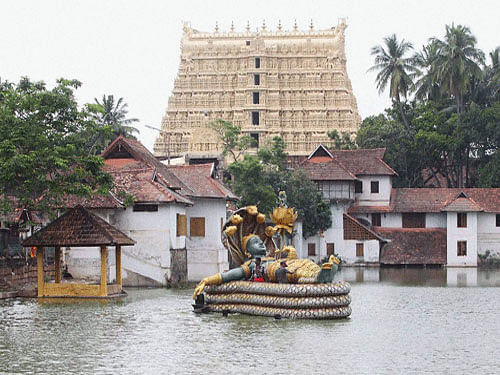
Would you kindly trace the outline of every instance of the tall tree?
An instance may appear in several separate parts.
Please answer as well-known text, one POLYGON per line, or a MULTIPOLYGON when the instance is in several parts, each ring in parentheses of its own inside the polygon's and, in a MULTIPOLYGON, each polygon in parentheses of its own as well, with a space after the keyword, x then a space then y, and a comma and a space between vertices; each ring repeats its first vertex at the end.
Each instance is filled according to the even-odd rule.
POLYGON ((101 103, 97 98, 94 99, 97 107, 100 113, 100 119, 103 125, 110 126, 114 137, 120 136, 121 135, 127 138, 137 139, 135 138, 134 133, 138 134, 140 130, 130 125, 139 121, 137 118, 127 118, 128 110, 128 104, 124 102, 124 98, 120 98, 115 102, 114 95, 103 95, 101 103))
POLYGON ((96 156, 89 150, 89 142, 101 128, 95 121, 90 107, 79 108, 73 92, 81 85, 79 81, 59 79, 54 89, 48 90, 43 82, 32 82, 27 78, 23 78, 17 85, 4 83, 0 87, 0 195, 4 208, 14 201, 18 207, 47 211, 61 203, 61 197, 70 194, 89 196, 96 192, 105 193, 111 186, 112 180, 110 175, 102 171, 103 160, 100 156, 96 156), (15 196, 13 201, 8 199, 15 196))
POLYGON ((434 37, 430 39, 431 43, 435 43, 438 50, 438 54, 434 60, 436 78, 440 85, 442 90, 452 95, 456 103, 456 112, 459 118, 464 108, 464 95, 469 88, 474 77, 479 77, 481 73, 480 65, 484 65, 484 53, 476 47, 477 40, 471 33, 470 29, 465 26, 452 24, 451 26, 446 25, 446 33, 443 41, 434 37))
POLYGON ((372 48, 371 54, 375 56, 375 64, 367 71, 378 71, 376 78, 376 84, 380 94, 389 86, 389 96, 396 101, 404 124, 407 130, 410 129, 403 106, 401 101, 401 97, 406 98, 413 85, 413 79, 418 71, 413 64, 413 59, 405 56, 413 49, 413 44, 403 39, 399 42, 395 34, 384 38, 384 45, 378 45, 372 48))
POLYGON ((422 51, 417 52, 413 57, 414 65, 418 68, 419 72, 417 74, 418 78, 414 85, 415 95, 416 99, 423 100, 431 100, 436 101, 440 99, 440 88, 436 81, 436 66, 435 62, 439 51, 436 42, 431 42, 425 46, 423 46, 422 51))

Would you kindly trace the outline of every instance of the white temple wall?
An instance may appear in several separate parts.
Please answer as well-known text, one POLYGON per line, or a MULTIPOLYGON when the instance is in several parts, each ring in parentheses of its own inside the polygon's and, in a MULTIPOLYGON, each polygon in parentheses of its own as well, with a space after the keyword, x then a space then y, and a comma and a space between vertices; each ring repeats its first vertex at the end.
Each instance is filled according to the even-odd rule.
POLYGON ((362 193, 355 194, 355 198, 358 205, 373 206, 385 206, 389 205, 392 187, 392 183, 391 176, 381 175, 370 175, 366 176, 358 176, 362 183, 362 193), (371 182, 378 181, 379 185, 379 193, 371 193, 371 182))
POLYGON ((221 232, 222 226, 226 218, 226 202, 222 199, 193 199, 195 204, 191 207, 188 207, 186 211, 187 216, 188 236, 186 239, 188 270, 188 281, 198 281, 207 276, 229 269, 228 258, 228 252, 223 245, 221 239, 221 232), (203 237, 192 235, 190 225, 192 218, 204 218, 205 228, 205 236, 203 237))
POLYGON ((447 212, 447 266, 477 266, 478 239, 477 222, 477 218, 478 216, 476 212, 467 212, 467 227, 463 228, 457 228, 457 212, 447 212), (466 255, 458 255, 458 241, 466 241, 466 255))

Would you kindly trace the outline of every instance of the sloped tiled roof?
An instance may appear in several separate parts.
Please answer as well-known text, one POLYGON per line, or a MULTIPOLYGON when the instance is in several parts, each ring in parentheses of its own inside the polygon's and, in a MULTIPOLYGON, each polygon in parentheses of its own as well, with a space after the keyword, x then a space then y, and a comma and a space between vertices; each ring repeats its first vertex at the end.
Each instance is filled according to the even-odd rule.
POLYGON ((459 204, 463 210, 469 206, 473 211, 482 210, 486 212, 493 212, 500 213, 500 188, 401 188, 392 190, 391 199, 392 212, 440 212, 448 206, 447 211, 450 211, 453 206, 449 206, 452 202, 456 201, 460 193, 464 192, 471 202, 467 203, 463 202, 457 202, 455 206, 457 209, 459 204))
POLYGON ((343 218, 344 240, 373 240, 386 241, 379 234, 361 224, 360 222, 353 217, 347 214, 343 214, 343 218))
POLYGON ((445 211, 470 212, 484 211, 485 212, 500 213, 500 188, 393 188, 391 194, 391 200, 389 206, 370 206, 354 205, 349 208, 348 212, 352 214, 357 213, 391 212, 422 213, 437 213, 445 211), (464 198, 460 195, 465 194, 464 198))
POLYGON ((234 193, 217 180, 212 177, 214 165, 211 163, 209 164, 187 165, 171 166, 167 167, 171 173, 175 175, 178 179, 182 181, 184 186, 180 191, 180 193, 189 197, 206 198, 211 198, 231 200, 236 200, 239 198, 234 193))
POLYGON ((113 246, 118 245, 127 246, 134 245, 136 242, 101 218, 91 213, 81 206, 76 206, 68 211, 63 215, 22 242, 22 246, 44 246, 48 247, 57 246, 72 246, 76 247, 99 246, 113 246))
POLYGON ((391 212, 392 210, 391 206, 379 206, 357 205, 352 205, 348 210, 349 214, 368 213, 376 213, 391 212))
POLYGON ((382 160, 385 153, 385 148, 378 148, 376 149, 339 150, 332 150, 330 151, 334 158, 340 162, 344 167, 356 176, 363 175, 397 175, 397 173, 382 160))
MULTIPOLYGON (((358 179, 339 163, 335 160, 330 159, 324 162, 323 161, 319 162, 316 157, 315 158, 307 159, 302 163, 300 168, 308 175, 311 180, 316 181, 326 180, 329 181, 353 181, 358 179)), ((320 158, 327 158, 325 157, 317 157, 320 158)))
POLYGON ((154 156, 141 142, 119 136, 102 152, 102 157, 108 160, 112 160, 110 163, 116 163, 109 157, 118 149, 123 148, 127 150, 137 161, 141 161, 150 166, 156 169, 158 173, 162 176, 168 187, 175 190, 184 187, 182 183, 175 175, 168 171, 167 167, 156 158, 154 156))
POLYGON ((475 212, 482 211, 482 208, 475 203, 472 199, 468 197, 462 192, 455 199, 450 202, 445 204, 441 210, 442 211, 466 212, 475 212))
POLYGON ((383 247, 381 251, 379 260, 380 264, 413 264, 417 265, 428 264, 433 264, 442 265, 446 264, 447 251, 446 236, 446 229, 442 228, 383 228, 377 227, 376 232, 390 240, 383 247))

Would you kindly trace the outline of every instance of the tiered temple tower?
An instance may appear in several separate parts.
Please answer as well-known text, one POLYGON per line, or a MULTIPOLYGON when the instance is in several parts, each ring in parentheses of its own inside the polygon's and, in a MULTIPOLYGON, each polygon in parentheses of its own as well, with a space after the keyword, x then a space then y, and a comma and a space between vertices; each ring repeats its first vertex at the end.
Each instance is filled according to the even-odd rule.
POLYGON ((261 144, 275 135, 281 136, 287 144, 287 152, 291 155, 307 155, 321 142, 328 142, 327 132, 333 130, 355 134, 361 122, 351 84, 347 75, 344 32, 346 27, 345 21, 341 20, 338 26, 323 30, 314 30, 312 21, 308 31, 299 31, 295 23, 293 31, 283 31, 280 23, 276 31, 268 31, 264 23, 259 31, 251 32, 248 24, 245 32, 236 32, 232 25, 229 32, 220 32, 217 25, 214 33, 196 31, 185 22, 181 44, 181 60, 179 70, 162 124, 162 132, 155 142, 154 151, 157 156, 176 155, 187 155, 193 158, 211 158, 220 155, 221 147, 215 134, 208 126, 210 122, 220 118, 241 126, 243 132, 250 135, 261 144))

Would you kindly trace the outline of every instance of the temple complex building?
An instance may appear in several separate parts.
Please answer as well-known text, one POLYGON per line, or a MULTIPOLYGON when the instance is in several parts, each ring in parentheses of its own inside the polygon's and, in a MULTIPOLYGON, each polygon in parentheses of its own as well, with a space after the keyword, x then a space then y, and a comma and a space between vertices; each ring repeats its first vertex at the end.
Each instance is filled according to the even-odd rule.
POLYGON ((185 22, 181 44, 181 59, 178 73, 162 124, 162 133, 155 142, 154 150, 155 156, 186 156, 191 159, 220 157, 222 148, 216 134, 208 126, 213 120, 222 119, 241 126, 243 133, 250 135, 261 145, 274 136, 281 136, 287 144, 287 152, 291 155, 309 155, 319 143, 328 143, 328 132, 334 130, 354 135, 359 128, 361 122, 351 84, 347 75, 344 32, 346 27, 345 21, 341 20, 337 26, 323 30, 315 30, 312 23, 307 31, 299 31, 296 24, 292 31, 284 31, 280 23, 276 31, 269 31, 264 23, 259 31, 250 31, 249 24, 244 32, 236 32, 232 26, 229 32, 221 32, 217 26, 214 33, 197 31, 185 22))

